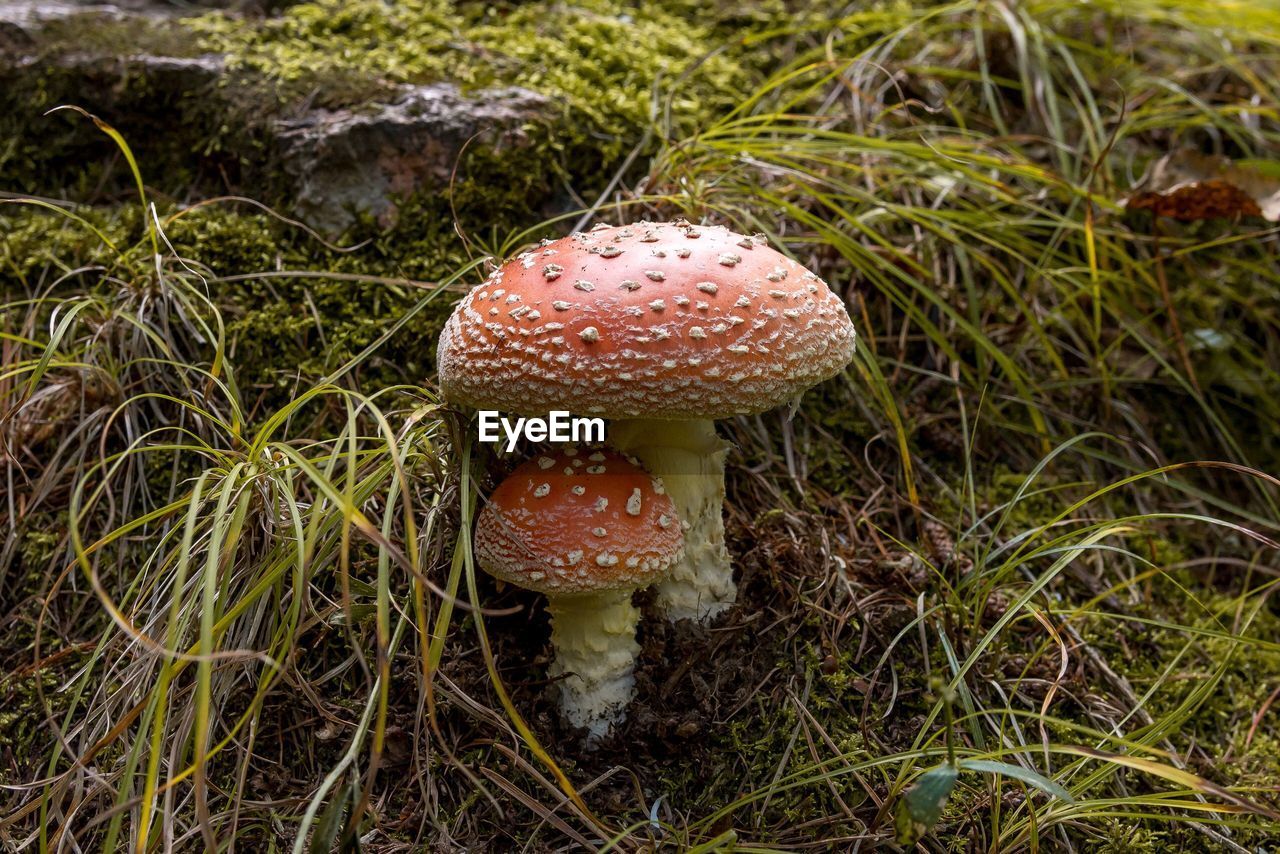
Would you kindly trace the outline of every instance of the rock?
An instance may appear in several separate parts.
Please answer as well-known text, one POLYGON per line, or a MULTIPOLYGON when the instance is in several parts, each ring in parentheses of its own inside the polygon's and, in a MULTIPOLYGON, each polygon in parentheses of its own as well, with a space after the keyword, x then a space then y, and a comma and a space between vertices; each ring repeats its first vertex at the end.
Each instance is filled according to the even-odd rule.
POLYGON ((174 17, 184 12, 178 7, 154 0, 117 0, 113 2, 99 2, 92 0, 0 0, 0 32, 21 33, 30 40, 49 24, 82 16, 116 20, 131 18, 146 20, 160 20, 174 17))
MULTIPOLYGON (((303 104, 256 108, 270 103, 261 96, 261 82, 231 68, 223 55, 200 53, 197 43, 183 35, 180 16, 193 10, 142 0, 120 0, 116 3, 0 2, 0 85, 13 95, 37 87, 49 91, 50 105, 74 102, 114 125, 129 139, 151 180, 169 163, 185 162, 184 186, 161 189, 195 195, 242 192, 289 211, 322 232, 337 234, 367 214, 386 226, 395 222, 399 202, 417 192, 444 189, 464 146, 507 149, 525 143, 528 123, 547 113, 548 99, 521 88, 497 88, 466 94, 449 82, 401 86, 350 108, 330 109, 303 104), (105 31, 146 33, 148 37, 121 45, 115 37, 84 39, 71 34, 105 31), (216 157, 191 157, 214 134, 220 149, 216 157)), ((38 192, 43 164, 84 164, 112 156, 110 145, 89 123, 42 115, 47 106, 35 107, 19 98, 11 104, 0 93, 0 111, 28 109, 26 139, 44 139, 24 161, 0 162, 0 182, 38 192)))
POLYGON ((115 3, 35 2, 0 2, 0 130, 11 146, 0 154, 0 183, 30 193, 64 193, 84 175, 97 176, 118 156, 111 142, 87 122, 67 114, 45 115, 53 106, 78 105, 120 128, 149 163, 160 162, 166 174, 177 175, 168 165, 183 158, 188 165, 184 180, 201 165, 191 157, 194 137, 206 136, 218 127, 211 117, 222 105, 214 90, 225 75, 224 57, 201 52, 195 40, 181 29, 179 10, 170 5, 124 0, 115 3))
POLYGON ((199 13, 208 8, 234 9, 260 11, 271 5, 270 0, 207 0, 203 2, 175 3, 162 0, 115 0, 109 3, 96 0, 0 0, 0 24, 26 27, 83 14, 102 14, 113 16, 132 14, 154 16, 173 16, 199 13))
POLYGON ((274 120, 272 127, 284 169, 294 183, 294 205, 299 216, 313 226, 330 233, 339 233, 354 222, 358 214, 372 214, 382 225, 393 225, 397 212, 397 200, 424 189, 445 189, 459 155, 471 139, 499 150, 523 144, 527 123, 545 114, 549 99, 518 87, 487 90, 465 96, 450 82, 406 87, 389 103, 365 105, 357 109, 312 110, 299 118, 274 120))
POLYGON ((349 13, 339 0, 293 8, 288 0, 0 0, 0 187, 94 204, 131 198, 131 178, 114 144, 81 116, 49 110, 61 105, 81 106, 117 129, 129 143, 147 185, 177 204, 226 195, 247 196, 332 234, 357 223, 403 223, 419 210, 434 224, 456 217, 494 226, 495 215, 536 221, 575 207, 601 190, 638 140, 653 148, 649 94, 680 79, 681 90, 666 109, 673 127, 687 127, 730 106, 750 75, 734 61, 705 53, 704 29, 663 8, 643 12, 624 0, 606 0, 600 12, 585 17, 556 0, 514 4, 500 15, 481 4, 357 3, 349 13), (462 154, 455 197, 444 198, 462 154))
POLYGON ((119 7, 109 4, 92 4, 69 2, 0 2, 0 24, 23 30, 39 26, 47 21, 63 19, 71 16, 88 12, 108 14, 114 14, 119 11, 119 7))
MULTIPOLYGON (((109 87, 117 85, 128 75, 146 80, 151 92, 179 95, 197 95, 200 88, 217 82, 225 68, 225 58, 215 54, 192 56, 160 56, 144 53, 113 57, 87 54, 64 57, 60 64, 61 69, 73 71, 81 75, 85 84, 95 87, 109 87)), ((37 63, 39 59, 29 58, 19 62, 23 64, 37 63)), ((92 93, 85 91, 86 97, 92 93)))
POLYGON ((4 53, 6 61, 13 62, 34 45, 36 33, 48 22, 60 20, 89 11, 99 14, 113 15, 118 12, 116 7, 108 5, 88 5, 68 2, 6 2, 0 0, 0 53, 4 53))

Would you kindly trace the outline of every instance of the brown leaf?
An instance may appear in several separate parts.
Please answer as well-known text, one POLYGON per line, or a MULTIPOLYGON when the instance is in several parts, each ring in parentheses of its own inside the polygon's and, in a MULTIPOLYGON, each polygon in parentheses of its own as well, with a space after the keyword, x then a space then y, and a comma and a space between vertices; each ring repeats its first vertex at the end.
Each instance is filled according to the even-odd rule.
POLYGON ((1192 150, 1184 149, 1172 152, 1156 161, 1134 187, 1134 192, 1121 203, 1129 210, 1151 210, 1154 214, 1186 222, 1219 218, 1236 219, 1248 216, 1261 217, 1272 222, 1280 220, 1280 181, 1251 166, 1234 164, 1229 158, 1208 155, 1192 150))

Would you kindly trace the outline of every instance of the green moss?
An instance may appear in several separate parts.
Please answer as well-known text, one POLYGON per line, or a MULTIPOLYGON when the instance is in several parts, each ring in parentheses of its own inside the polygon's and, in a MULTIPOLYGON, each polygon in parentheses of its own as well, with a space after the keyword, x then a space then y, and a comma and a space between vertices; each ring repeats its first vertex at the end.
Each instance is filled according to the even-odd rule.
MULTIPOLYGON (((603 131, 631 130, 649 119, 651 90, 659 79, 673 84, 679 75, 690 72, 671 103, 677 114, 701 113, 708 107, 707 98, 726 104, 737 86, 745 83, 741 70, 726 55, 707 56, 713 26, 725 23, 702 10, 704 4, 670 2, 638 5, 612 0, 586 0, 571 4, 547 2, 512 4, 449 3, 432 0, 393 4, 323 0, 290 7, 284 14, 253 27, 222 14, 206 15, 186 24, 206 51, 227 54, 231 67, 270 82, 283 101, 313 92, 317 83, 341 79, 417 83, 447 78, 466 87, 516 84, 552 96, 603 131)), ((334 104, 334 92, 322 92, 321 97, 334 104)))
MULTIPOLYGON (((704 58, 711 28, 733 23, 704 13, 686 20, 689 3, 631 8, 622 3, 596 2, 572 7, 548 3, 513 6, 325 2, 292 6, 280 17, 251 23, 219 13, 139 28, 139 51, 174 56, 225 54, 228 70, 214 86, 179 95, 144 74, 113 82, 105 71, 86 87, 84 64, 45 63, 39 72, 15 74, 9 91, 25 93, 0 122, 14 143, 0 155, 0 175, 14 175, 14 185, 37 194, 88 195, 111 178, 124 190, 127 174, 113 163, 112 143, 77 116, 33 118, 30 111, 80 101, 117 125, 134 146, 148 184, 183 193, 252 172, 258 199, 287 204, 289 188, 262 136, 262 121, 317 93, 319 105, 358 103, 385 92, 391 84, 448 79, 469 88, 514 83, 550 96, 557 115, 525 128, 525 145, 499 153, 481 144, 470 146, 447 195, 429 189, 398 201, 398 220, 389 230, 367 220, 353 229, 349 242, 368 241, 357 253, 332 252, 317 241, 245 206, 203 209, 176 220, 167 230, 177 251, 223 275, 286 270, 328 270, 344 274, 435 280, 503 241, 515 230, 574 204, 563 188, 571 186, 586 197, 597 191, 649 124, 654 87, 674 88, 669 115, 683 130, 731 104, 751 76, 746 65, 724 54, 704 58)), ((296 383, 326 375, 369 345, 423 296, 411 287, 334 280, 276 278, 213 286, 215 300, 223 307, 246 394, 282 394, 296 383)), ((7 218, 10 237, 3 246, 4 292, 21 293, 53 263, 68 268, 110 257, 92 237, 42 214, 7 218)), ((447 295, 427 307, 356 376, 370 385, 422 380, 432 369, 435 337, 452 302, 447 295)), ((47 30, 39 47, 51 60, 74 51, 109 54, 117 21, 75 18, 47 30)), ((142 236, 138 212, 127 206, 90 215, 127 245, 142 236)))
MULTIPOLYGON (((66 647, 53 631, 44 630, 40 655, 46 666, 32 669, 37 605, 28 602, 29 607, 18 607, 7 615, 4 670, 0 670, 0 731, 3 735, 5 761, 0 763, 0 784, 16 784, 40 777, 44 773, 50 737, 49 720, 59 721, 68 708, 69 696, 62 688, 73 673, 89 656, 89 651, 66 647)), ((45 535, 28 535, 24 551, 35 560, 46 551, 45 535)), ((43 563, 28 563, 33 574, 44 571, 43 563)), ((43 582, 31 589, 43 589, 43 582)))
MULTIPOLYGON (((1255 792, 1274 791, 1280 784, 1280 743, 1265 719, 1255 731, 1253 718, 1266 704, 1276 686, 1270 674, 1280 673, 1280 614, 1264 604, 1251 621, 1234 629, 1240 638, 1192 636, 1181 627, 1196 627, 1231 634, 1239 618, 1253 614, 1258 601, 1212 590, 1184 576, 1180 583, 1194 585, 1198 603, 1190 603, 1177 585, 1158 582, 1148 588, 1141 600, 1130 605, 1133 615, 1162 623, 1167 627, 1140 626, 1108 620, 1085 620, 1084 637, 1142 697, 1151 691, 1144 708, 1167 732, 1178 750, 1187 745, 1217 745, 1209 756, 1193 753, 1187 769, 1220 784, 1254 788, 1255 792)), ((1238 830, 1232 837, 1242 844, 1267 842, 1266 837, 1255 830, 1238 830)))
POLYGON ((128 45, 128 55, 147 55, 183 58, 198 56, 203 51, 198 40, 179 18, 121 16, 111 12, 99 13, 91 12, 51 18, 42 24, 36 36, 36 49, 55 55, 73 49, 86 56, 111 56, 120 53, 122 45, 128 45))
POLYGON ((70 187, 84 194, 101 186, 103 163, 111 159, 110 144, 59 116, 49 120, 40 114, 59 103, 77 103, 103 115, 134 141, 149 178, 176 195, 198 188, 224 192, 227 182, 251 181, 266 202, 283 197, 269 136, 269 121, 304 108, 358 105, 384 97, 398 84, 452 81, 465 89, 514 84, 549 97, 554 107, 533 176, 560 194, 559 180, 550 181, 546 154, 581 194, 597 189, 650 125, 656 107, 665 132, 684 132, 736 103, 771 56, 766 48, 707 52, 734 19, 696 10, 696 4, 674 2, 639 6, 599 0, 570 5, 548 2, 511 5, 429 2, 394 3, 325 1, 291 6, 281 16, 254 21, 218 12, 156 24, 78 15, 44 31, 33 49, 44 61, 0 69, 6 95, 0 95, 0 128, 12 142, 0 152, 0 179, 37 194, 70 187), (221 56, 227 67, 213 82, 207 72, 147 69, 137 60, 117 57, 120 29, 137 29, 130 53, 166 57, 221 56))
POLYGON ((853 650, 835 650, 837 668, 831 672, 819 640, 822 630, 817 617, 805 617, 796 628, 795 646, 777 650, 781 657, 774 662, 779 671, 790 674, 796 697, 775 691, 756 697, 724 726, 707 728, 705 748, 713 763, 683 762, 662 768, 660 790, 670 793, 670 800, 695 815, 706 814, 751 793, 770 792, 767 800, 745 806, 731 817, 737 827, 751 825, 756 838, 767 842, 790 828, 822 816, 843 816, 845 806, 857 807, 865 800, 865 792, 847 777, 835 776, 831 785, 819 781, 823 771, 813 771, 814 785, 770 790, 781 766, 787 777, 812 767, 813 757, 804 735, 806 729, 813 735, 811 720, 821 721, 823 740, 817 751, 824 760, 834 759, 831 744, 848 764, 868 760, 878 749, 867 743, 859 716, 848 711, 861 706, 863 688, 853 650), (808 715, 803 718, 795 703, 802 702, 808 715))
POLYGON ((1098 854, 1143 854, 1165 850, 1172 844, 1169 833, 1145 825, 1113 819, 1109 819, 1102 823, 1103 836, 1089 850, 1098 854))
POLYGON ((859 494, 862 488, 859 482, 865 471, 865 464, 856 445, 843 439, 852 436, 870 436, 874 432, 869 423, 861 416, 849 394, 849 382, 843 377, 837 377, 806 392, 801 402, 802 422, 813 425, 813 432, 808 438, 806 449, 809 482, 823 491, 837 497, 845 497, 859 494))
MULTIPOLYGON (((239 384, 247 402, 275 406, 287 401, 296 383, 315 382, 362 352, 427 295, 429 288, 375 281, 272 275, 280 272, 325 271, 352 277, 391 277, 434 283, 468 262, 467 248, 456 234, 445 200, 423 197, 408 205, 399 225, 376 235, 355 251, 335 251, 302 230, 246 205, 229 203, 187 211, 165 225, 166 236, 177 254, 213 274, 207 290, 222 313, 239 384), (219 282, 216 278, 247 273, 264 273, 247 281, 219 282)), ((0 210, 0 228, 7 236, 0 244, 0 292, 6 300, 21 298, 48 284, 59 272, 95 265, 107 266, 114 281, 106 282, 96 268, 68 278, 53 296, 114 291, 120 281, 144 280, 153 275, 141 252, 122 265, 91 231, 41 209, 10 207, 0 210)), ((372 390, 400 383, 423 384, 434 368, 435 341, 458 293, 445 292, 436 297, 352 375, 361 388, 372 390)), ((493 205, 468 182, 466 197, 458 207, 460 227, 474 234, 486 226, 505 233, 531 214, 515 200, 493 205)), ((91 221, 120 247, 136 246, 142 238, 142 221, 136 204, 86 211, 91 221)), ((16 309, 10 321, 22 322, 16 309)), ((161 209, 162 219, 174 211, 161 209)))
POLYGON ((44 671, 39 675, 6 675, 0 678, 0 731, 5 732, 5 741, 9 754, 33 764, 21 769, 22 777, 8 779, 7 768, 0 764, 0 783, 16 784, 38 772, 33 762, 38 761, 47 745, 49 735, 46 703, 53 702, 52 710, 56 720, 59 678, 56 673, 44 671), (46 700, 41 702, 41 692, 46 700))
MULTIPOLYGON (((425 290, 378 282, 265 276, 261 279, 213 285, 214 298, 224 310, 233 359, 247 397, 267 394, 273 404, 285 400, 296 382, 311 382, 330 373, 364 350, 424 297, 425 290)), ((462 248, 443 218, 414 219, 413 235, 397 231, 352 254, 330 251, 305 234, 285 227, 265 215, 224 210, 205 210, 177 221, 168 234, 179 254, 198 259, 219 275, 233 275, 245 270, 325 270, 347 275, 405 277, 433 281, 463 264, 462 248)), ((430 304, 358 370, 355 378, 362 388, 373 389, 401 382, 422 383, 433 368, 435 340, 454 299, 446 293, 430 304)))
POLYGON ((548 97, 552 106, 547 124, 527 129, 533 138, 515 163, 505 151, 490 170, 492 154, 479 144, 467 156, 470 185, 455 189, 454 205, 467 206, 475 195, 501 196, 497 204, 485 204, 491 221, 510 222, 509 212, 527 222, 532 209, 545 212, 549 203, 564 206, 564 185, 585 196, 597 191, 654 120, 655 97, 663 95, 661 117, 672 124, 663 131, 684 132, 733 105, 754 78, 747 55, 707 54, 707 45, 715 43, 707 26, 653 3, 640 7, 602 0, 579 4, 537 3, 502 6, 424 2, 390 5, 378 2, 344 3, 328 1, 291 7, 284 15, 249 28, 220 14, 202 17, 188 23, 205 50, 225 54, 231 71, 225 85, 246 90, 231 100, 272 98, 282 110, 302 99, 319 106, 348 106, 381 97, 395 84, 450 81, 468 90, 513 84, 548 97))

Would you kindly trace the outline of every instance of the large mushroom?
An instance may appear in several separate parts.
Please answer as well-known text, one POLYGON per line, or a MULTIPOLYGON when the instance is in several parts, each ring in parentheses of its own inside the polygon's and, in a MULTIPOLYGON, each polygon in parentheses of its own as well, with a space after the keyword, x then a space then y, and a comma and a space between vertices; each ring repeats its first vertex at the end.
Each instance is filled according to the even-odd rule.
POLYGON ((852 360, 856 335, 844 305, 818 276, 767 245, 766 241, 718 227, 679 222, 605 226, 544 243, 506 263, 462 300, 441 334, 438 363, 445 397, 467 405, 536 415, 559 409, 611 419, 610 444, 639 458, 649 471, 663 478, 686 525, 684 558, 658 586, 658 604, 669 617, 709 620, 731 605, 737 596, 723 533, 724 463, 728 447, 715 433, 713 420, 764 411, 796 399, 805 389, 840 372, 852 360))
POLYGON ((633 669, 638 647, 634 635, 640 612, 631 603, 633 590, 651 585, 679 558, 683 539, 675 507, 661 483, 616 452, 569 449, 537 456, 521 465, 493 491, 477 520, 473 546, 479 565, 493 576, 546 595, 552 622, 552 645, 556 656, 550 671, 559 681, 563 713, 572 725, 587 728, 590 740, 598 739, 623 718, 634 689, 633 669))

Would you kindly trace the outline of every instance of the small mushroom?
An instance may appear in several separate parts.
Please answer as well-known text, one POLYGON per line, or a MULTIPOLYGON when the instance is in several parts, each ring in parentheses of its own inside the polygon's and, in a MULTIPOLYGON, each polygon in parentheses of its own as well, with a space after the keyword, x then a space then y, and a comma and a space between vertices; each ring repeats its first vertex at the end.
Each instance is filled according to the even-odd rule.
POLYGON ((574 289, 569 277, 552 282, 514 260, 461 300, 440 338, 438 362, 442 392, 453 402, 532 415, 558 410, 612 419, 608 441, 663 479, 687 528, 684 557, 657 587, 657 604, 669 617, 709 621, 733 604, 736 592, 722 521, 726 443, 716 435, 714 420, 758 413, 792 401, 811 386, 841 372, 853 358, 856 335, 845 306, 820 278, 763 241, 719 227, 676 222, 597 228, 545 244, 566 270, 596 286, 589 293, 574 289), (534 308, 565 305, 555 316, 565 331, 553 333, 527 315, 513 319, 509 330, 489 320, 485 314, 503 288, 534 308), (519 335, 519 349, 508 338, 519 335))
POLYGON ((549 673, 558 678, 563 714, 572 725, 587 728, 589 741, 596 741, 622 720, 634 690, 633 669, 639 648, 634 638, 639 612, 631 603, 632 592, 661 578, 680 556, 683 538, 674 503, 652 476, 613 451, 593 452, 589 469, 571 465, 576 455, 566 450, 541 455, 523 464, 496 488, 478 517, 474 539, 475 554, 481 567, 497 578, 546 595, 552 622, 552 645, 556 656, 549 673))

